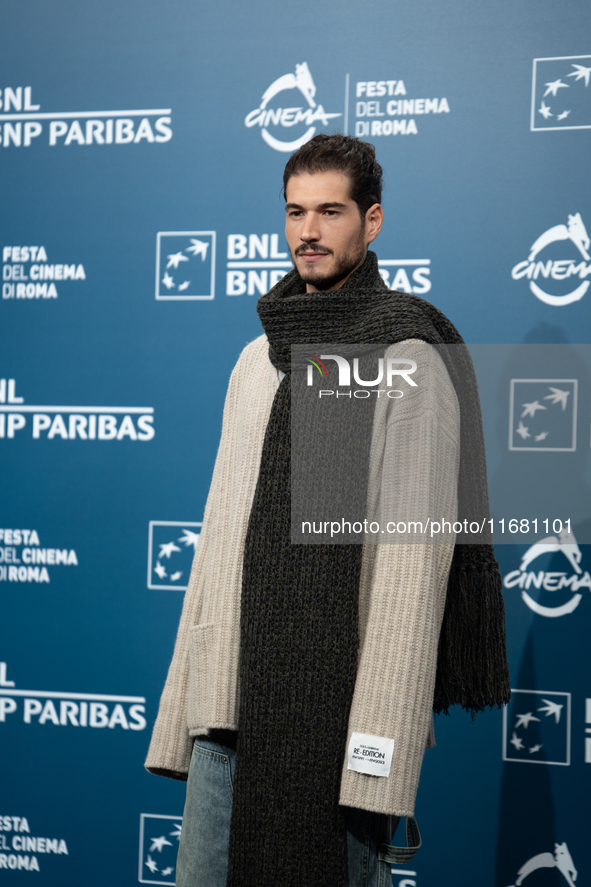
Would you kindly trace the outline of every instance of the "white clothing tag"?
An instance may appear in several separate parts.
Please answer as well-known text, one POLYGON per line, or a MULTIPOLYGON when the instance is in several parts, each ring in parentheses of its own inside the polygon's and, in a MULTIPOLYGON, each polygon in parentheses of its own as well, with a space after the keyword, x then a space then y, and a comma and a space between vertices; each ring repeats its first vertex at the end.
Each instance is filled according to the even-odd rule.
POLYGON ((281 382, 285 375, 286 374, 282 371, 278 369, 277 372, 278 377, 280 382, 281 382))
POLYGON ((394 739, 353 732, 348 749, 348 769, 363 773, 385 777, 389 776, 394 748, 394 739))

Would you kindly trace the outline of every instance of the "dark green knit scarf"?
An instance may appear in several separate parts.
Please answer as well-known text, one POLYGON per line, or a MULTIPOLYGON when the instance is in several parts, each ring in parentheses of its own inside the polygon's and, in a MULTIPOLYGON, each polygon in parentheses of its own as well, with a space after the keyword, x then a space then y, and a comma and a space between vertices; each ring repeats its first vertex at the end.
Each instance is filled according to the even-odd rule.
MULTIPOLYGON (((356 679, 358 634, 358 599, 362 545, 291 545, 291 344, 326 342, 348 344, 394 343, 414 337, 435 345, 464 343, 454 326, 433 306, 415 296, 389 291, 379 275, 376 255, 370 252, 363 266, 338 290, 309 294, 295 269, 259 300, 259 314, 269 341, 269 356, 274 366, 286 374, 275 396, 267 427, 245 544, 241 606, 239 730, 230 840, 228 887, 347 887, 346 821, 338 801, 350 708, 356 679)), ((500 575, 491 544, 455 545, 439 647, 434 709, 441 712, 458 703, 473 713, 510 699, 500 575)), ((474 506, 467 501, 475 477, 486 478, 480 409, 473 367, 466 348, 442 352, 460 403, 461 443, 458 515, 474 506)), ((362 419, 369 428, 372 407, 367 406, 362 419)), ((353 455, 367 459, 367 442, 353 455)), ((362 482, 357 493, 362 501, 366 491, 362 482)), ((476 504, 486 510, 486 500, 476 504)))

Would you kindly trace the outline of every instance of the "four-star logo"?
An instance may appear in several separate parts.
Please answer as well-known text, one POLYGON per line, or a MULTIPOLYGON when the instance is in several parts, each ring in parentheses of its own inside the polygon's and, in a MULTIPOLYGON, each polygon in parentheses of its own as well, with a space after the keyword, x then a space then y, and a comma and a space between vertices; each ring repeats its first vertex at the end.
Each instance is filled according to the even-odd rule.
POLYGON ((530 124, 531 131, 591 128, 591 55, 539 58, 533 60, 533 73, 530 124))
POLYGON ((578 379, 511 379, 509 413, 509 450, 571 452, 576 450, 576 428, 578 379))
POLYGON ((571 693, 513 689, 511 702, 503 709, 503 760, 540 764, 569 766, 570 759, 571 693))
POLYGON ((183 232, 158 232, 156 250, 156 300, 167 301, 190 300, 213 300, 215 293, 215 265, 216 231, 185 231, 183 232))
POLYGON ((142 813, 140 817, 140 831, 138 868, 139 874, 138 881, 143 884, 167 885, 174 887, 175 882, 176 860, 182 828, 182 816, 177 816, 142 813))
POLYGON ((193 559, 197 546, 202 525, 202 522, 149 521, 148 553, 148 588, 164 590, 186 590, 193 559))

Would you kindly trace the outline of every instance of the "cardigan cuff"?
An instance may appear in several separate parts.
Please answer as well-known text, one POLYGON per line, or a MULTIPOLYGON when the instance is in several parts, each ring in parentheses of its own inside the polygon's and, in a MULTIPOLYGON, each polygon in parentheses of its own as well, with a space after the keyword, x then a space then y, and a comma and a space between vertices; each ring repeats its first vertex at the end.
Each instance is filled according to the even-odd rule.
POLYGON ((416 786, 408 787, 407 791, 400 792, 400 785, 397 785, 398 791, 394 791, 394 773, 389 777, 383 777, 375 776, 344 769, 342 777, 339 801, 339 805, 402 817, 412 817, 414 813, 414 800, 416 793, 416 786))

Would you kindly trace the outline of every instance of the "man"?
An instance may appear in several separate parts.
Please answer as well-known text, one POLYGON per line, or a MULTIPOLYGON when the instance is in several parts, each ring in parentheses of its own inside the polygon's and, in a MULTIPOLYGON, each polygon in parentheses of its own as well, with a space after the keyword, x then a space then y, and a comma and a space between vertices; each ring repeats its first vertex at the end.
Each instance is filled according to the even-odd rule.
POLYGON ((458 332, 438 310, 417 297, 390 292, 379 274, 376 255, 367 251, 382 227, 381 171, 372 146, 349 137, 318 135, 290 157, 285 170, 286 236, 295 267, 257 305, 265 334, 245 348, 232 375, 225 404, 222 436, 174 653, 146 764, 151 772, 189 781, 175 884, 211 887, 376 887, 388 884, 390 863, 408 861, 421 843, 412 815, 423 753, 432 742, 432 713, 458 703, 473 712, 510 699, 500 578, 491 545, 415 544, 293 544, 291 540, 291 376, 299 378, 300 366, 291 362, 291 345, 323 342, 365 353, 368 345, 387 344, 387 356, 416 364, 415 382, 400 401, 373 399, 363 414, 372 436, 361 493, 379 509, 410 506, 419 515, 464 516, 476 504, 486 512, 485 467, 478 402, 471 364, 464 351, 440 355, 434 345, 462 346, 458 332), (361 745, 379 761, 391 756, 391 764, 379 774, 353 762, 361 745), (392 848, 391 840, 401 815, 407 817, 407 848, 392 848), (479 476, 479 491, 468 484, 479 476))

